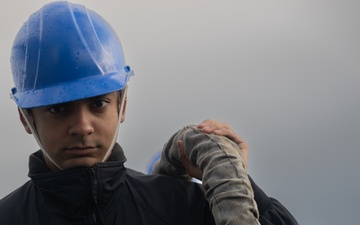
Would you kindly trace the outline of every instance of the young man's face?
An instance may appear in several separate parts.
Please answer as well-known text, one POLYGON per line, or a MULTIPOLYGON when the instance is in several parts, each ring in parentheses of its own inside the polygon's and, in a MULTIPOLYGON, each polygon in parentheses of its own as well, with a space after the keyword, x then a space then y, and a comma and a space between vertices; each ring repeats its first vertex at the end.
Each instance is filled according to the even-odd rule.
MULTIPOLYGON (((39 138, 44 148, 55 162, 63 169, 67 169, 80 166, 89 167, 96 163, 101 162, 110 146, 115 134, 118 121, 118 99, 119 97, 117 91, 109 94, 62 104, 36 108, 32 108, 31 112, 39 138)), ((53 170, 58 169, 50 160, 45 157, 46 165, 53 170)), ((121 123, 124 119, 124 111, 121 117, 121 123)), ((28 132, 30 131, 25 123, 25 127, 28 132)))

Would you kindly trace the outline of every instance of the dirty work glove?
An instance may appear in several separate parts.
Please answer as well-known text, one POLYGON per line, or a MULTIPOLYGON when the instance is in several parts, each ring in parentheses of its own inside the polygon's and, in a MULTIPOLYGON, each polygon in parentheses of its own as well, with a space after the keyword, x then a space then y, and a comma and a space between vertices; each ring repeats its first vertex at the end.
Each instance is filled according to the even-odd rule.
POLYGON ((191 179, 179 159, 179 151, 176 142, 178 140, 184 140, 185 152, 192 164, 197 166, 203 172, 202 183, 206 198, 208 201, 217 225, 259 225, 258 219, 259 215, 252 188, 242 160, 238 146, 226 137, 213 134, 207 134, 198 129, 195 125, 189 125, 176 132, 164 146, 160 160, 154 166, 153 173, 175 176, 185 179, 191 179))

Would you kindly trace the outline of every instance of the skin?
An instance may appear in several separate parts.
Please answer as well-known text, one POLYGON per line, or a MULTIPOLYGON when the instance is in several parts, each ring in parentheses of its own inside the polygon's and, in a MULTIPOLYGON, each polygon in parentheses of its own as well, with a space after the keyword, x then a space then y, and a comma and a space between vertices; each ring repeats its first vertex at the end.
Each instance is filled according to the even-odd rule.
MULTIPOLYGON (((213 133, 218 135, 227 137, 238 145, 244 162, 246 171, 248 167, 248 144, 237 134, 233 130, 228 124, 213 120, 208 119, 200 123, 197 127, 207 134, 213 133)), ((202 181, 202 176, 203 174, 201 170, 191 163, 185 153, 185 146, 183 140, 177 140, 177 144, 179 151, 179 158, 184 167, 189 175, 202 181)))
MULTIPOLYGON (((117 92, 108 94, 61 104, 35 108, 31 109, 30 114, 34 121, 35 128, 42 144, 52 159, 63 169, 68 169, 81 166, 86 167, 90 167, 97 163, 101 162, 110 146, 112 139, 115 135, 119 110, 119 96, 117 92)), ((212 133, 227 137, 238 145, 245 163, 245 168, 247 168, 248 152, 248 145, 240 136, 236 134, 228 124, 212 120, 205 120, 198 125, 199 129, 206 133, 212 133)), ((177 140, 178 145, 180 160, 190 176, 194 177, 201 180, 203 172, 191 163, 185 153, 185 147, 182 140, 177 140)), ((20 119, 27 133, 32 134, 31 130, 20 112, 19 113, 20 119)), ((49 169, 55 171, 59 169, 46 157, 45 157, 45 162, 49 169)), ((126 103, 126 97, 124 107, 120 120, 121 124, 125 119, 126 103)))
MULTIPOLYGON (((66 103, 31 109, 30 114, 34 121, 34 125, 40 140, 44 148, 53 160, 64 170, 76 167, 90 167, 102 161, 111 144, 113 138, 115 134, 118 121, 119 105, 118 99, 119 97, 118 92, 114 92, 108 94, 66 103)), ((45 156, 45 163, 50 169, 54 171, 59 169, 45 156)), ((19 113, 21 121, 26 131, 31 135, 31 130, 25 121, 21 113, 19 113)), ((120 120, 121 123, 125 120, 126 98, 125 99, 124 108, 120 120)))

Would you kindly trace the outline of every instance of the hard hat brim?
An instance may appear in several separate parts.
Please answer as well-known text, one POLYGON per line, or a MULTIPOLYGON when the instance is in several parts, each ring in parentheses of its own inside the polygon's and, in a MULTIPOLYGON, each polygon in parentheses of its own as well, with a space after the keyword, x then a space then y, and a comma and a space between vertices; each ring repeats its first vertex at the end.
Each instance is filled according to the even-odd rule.
POLYGON ((17 92, 16 89, 13 89, 12 97, 16 103, 20 108, 32 108, 45 106, 68 102, 87 98, 122 90, 126 85, 130 76, 133 75, 133 71, 126 72, 124 71, 122 72, 126 74, 119 77, 119 73, 115 73, 99 76, 94 76, 86 79, 76 80, 70 83, 62 84, 58 85, 35 90, 30 90, 21 92, 17 92), (125 78, 122 80, 118 79, 120 78, 125 78))

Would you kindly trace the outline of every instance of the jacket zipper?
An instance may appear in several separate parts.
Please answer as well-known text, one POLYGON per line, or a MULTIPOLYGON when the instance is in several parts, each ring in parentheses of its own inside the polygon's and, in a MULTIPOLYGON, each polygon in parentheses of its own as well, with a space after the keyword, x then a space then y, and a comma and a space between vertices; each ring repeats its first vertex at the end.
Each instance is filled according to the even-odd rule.
POLYGON ((91 218, 94 225, 98 224, 97 223, 96 209, 97 201, 97 189, 98 183, 96 177, 96 172, 94 168, 92 168, 90 169, 91 181, 91 189, 92 193, 93 203, 91 214, 91 218))

